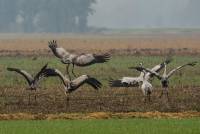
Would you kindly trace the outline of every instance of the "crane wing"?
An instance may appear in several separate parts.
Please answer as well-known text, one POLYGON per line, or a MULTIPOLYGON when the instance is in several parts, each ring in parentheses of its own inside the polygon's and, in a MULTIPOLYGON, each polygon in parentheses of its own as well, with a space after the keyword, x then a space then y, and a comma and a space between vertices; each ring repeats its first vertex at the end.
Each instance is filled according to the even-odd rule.
POLYGON ((95 78, 91 77, 87 75, 83 75, 77 78, 72 81, 71 82, 71 90, 74 90, 78 88, 84 84, 86 83, 93 87, 94 89, 99 90, 97 89, 101 88, 102 85, 101 82, 100 82, 95 78))
POLYGON ((69 51, 68 53, 64 48, 60 47, 59 48, 56 40, 52 40, 54 41, 50 41, 48 42, 49 46, 49 47, 57 58, 63 59, 65 57, 69 55, 69 51))
POLYGON ((171 77, 175 72, 181 69, 186 66, 194 66, 198 63, 196 62, 190 62, 192 63, 188 63, 181 66, 179 66, 176 68, 172 70, 168 73, 167 78, 171 77))
POLYGON ((78 56, 74 59, 74 64, 78 65, 79 66, 85 66, 90 65, 96 63, 102 63, 107 62, 110 58, 110 54, 106 53, 104 54, 98 54, 100 55, 94 54, 82 54, 78 56))
POLYGON ((46 75, 43 76, 48 77, 59 77, 65 86, 67 86, 67 83, 71 81, 65 77, 58 69, 46 68, 48 69, 46 69, 42 72, 46 75))
POLYGON ((34 79, 34 83, 40 82, 38 81, 45 77, 46 73, 45 72, 46 67, 47 69, 48 63, 44 65, 39 72, 35 75, 34 79))
MULTIPOLYGON (((151 67, 151 71, 155 73, 156 72, 157 73, 161 71, 164 67, 165 65, 163 64, 168 64, 173 60, 171 58, 167 58, 165 61, 160 64, 157 65, 152 68, 151 67)), ((154 76, 156 75, 149 72, 148 71, 145 77, 147 79, 149 79, 153 77, 154 76)))
POLYGON ((157 65, 152 68, 151 71, 159 72, 160 71, 164 68, 164 65, 165 63, 168 64, 173 60, 171 58, 167 58, 165 61, 160 64, 157 65))
POLYGON ((110 77, 109 83, 110 87, 135 87, 139 86, 139 82, 141 82, 141 81, 140 77, 122 77, 124 78, 115 80, 111 78, 110 77))
POLYGON ((22 75, 27 81, 30 86, 31 84, 34 79, 30 74, 23 70, 15 68, 7 68, 8 71, 14 71, 22 75))
POLYGON ((144 72, 144 71, 150 73, 150 74, 155 76, 159 79, 163 78, 162 77, 161 75, 160 77, 160 74, 154 71, 153 71, 150 69, 142 67, 130 67, 130 69, 136 69, 137 71, 144 72))

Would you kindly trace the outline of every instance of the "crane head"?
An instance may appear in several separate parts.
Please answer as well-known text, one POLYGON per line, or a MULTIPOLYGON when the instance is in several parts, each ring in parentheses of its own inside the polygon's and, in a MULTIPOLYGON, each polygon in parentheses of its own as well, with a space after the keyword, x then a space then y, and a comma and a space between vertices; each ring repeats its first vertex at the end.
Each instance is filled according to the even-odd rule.
POLYGON ((139 64, 140 67, 143 67, 143 63, 141 61, 139 64))

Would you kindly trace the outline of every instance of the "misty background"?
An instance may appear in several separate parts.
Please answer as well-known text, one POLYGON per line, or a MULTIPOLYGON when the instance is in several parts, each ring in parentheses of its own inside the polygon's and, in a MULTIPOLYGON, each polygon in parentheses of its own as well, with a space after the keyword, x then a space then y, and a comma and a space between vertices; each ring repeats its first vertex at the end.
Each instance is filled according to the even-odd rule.
POLYGON ((100 31, 103 29, 118 29, 151 28, 200 28, 200 17, 198 14, 200 10, 200 0, 132 0, 0 0, 0 33, 7 33, 11 32, 18 33, 40 33, 44 32, 57 33, 78 33, 85 32, 100 31))

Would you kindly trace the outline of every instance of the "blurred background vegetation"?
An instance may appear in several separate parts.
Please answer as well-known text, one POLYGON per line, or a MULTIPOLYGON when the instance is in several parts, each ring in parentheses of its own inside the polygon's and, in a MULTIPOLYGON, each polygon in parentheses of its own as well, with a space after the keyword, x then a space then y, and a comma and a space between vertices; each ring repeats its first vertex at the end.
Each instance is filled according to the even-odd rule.
POLYGON ((0 0, 0 32, 25 32, 29 33, 34 32, 53 32, 57 33, 68 32, 85 32, 88 30, 87 27, 87 19, 88 15, 93 13, 95 11, 91 8, 91 4, 95 3, 95 0, 0 0))

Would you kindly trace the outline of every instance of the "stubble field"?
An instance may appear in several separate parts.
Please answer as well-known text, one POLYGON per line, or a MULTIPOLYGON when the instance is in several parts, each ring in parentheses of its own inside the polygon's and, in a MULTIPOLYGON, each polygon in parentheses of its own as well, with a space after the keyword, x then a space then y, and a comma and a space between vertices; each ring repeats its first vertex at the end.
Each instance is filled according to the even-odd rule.
POLYGON ((168 70, 185 63, 195 61, 199 62, 200 56, 200 42, 199 33, 169 34, 144 34, 114 35, 49 35, 45 34, 35 35, 26 35, 0 34, 0 120, 10 120, 8 121, 0 121, 0 133, 10 134, 25 133, 35 134, 46 133, 50 134, 57 133, 91 133, 95 134, 102 133, 148 133, 170 133, 175 134, 180 133, 195 134, 199 134, 200 100, 200 74, 199 63, 194 67, 185 68, 181 71, 177 72, 170 80, 169 101, 164 96, 162 99, 158 98, 161 92, 161 87, 159 82, 156 78, 152 80, 154 89, 151 102, 144 103, 142 93, 139 87, 131 88, 110 88, 108 82, 110 78, 118 79, 124 76, 139 76, 138 72, 134 70, 129 70, 128 67, 135 66, 142 62, 147 67, 151 67, 162 62, 167 57, 172 57, 173 61, 167 66, 168 70), (6 67, 14 67, 26 70, 34 75, 44 64, 49 63, 49 67, 54 67, 64 72, 65 66, 57 59, 53 55, 48 46, 48 41, 57 40, 59 45, 72 52, 78 53, 95 52, 99 53, 108 52, 112 54, 112 58, 108 63, 93 65, 89 67, 76 67, 75 71, 77 75, 88 74, 97 78, 102 82, 103 86, 99 91, 95 91, 90 87, 85 85, 78 90, 68 96, 69 102, 63 92, 63 87, 58 78, 49 78, 42 81, 39 88, 36 92, 26 91, 27 86, 25 81, 22 77, 13 72, 7 72, 6 67), (37 97, 36 102, 33 96, 37 97))
POLYGON ((146 103, 143 102, 143 96, 139 88, 110 88, 108 82, 110 78, 117 79, 121 78, 123 76, 136 76, 140 74, 137 71, 128 69, 128 67, 137 65, 142 61, 146 67, 151 67, 162 62, 167 56, 173 57, 173 62, 169 64, 168 68, 169 70, 179 65, 193 61, 199 61, 200 41, 198 37, 199 33, 186 35, 183 34, 179 35, 158 34, 156 35, 107 35, 80 35, 76 36, 72 35, 62 35, 58 36, 52 35, 1 35, 0 42, 0 64, 1 85, 0 96, 1 101, 0 108, 1 106, 0 113, 40 113, 44 114, 53 113, 53 114, 57 113, 102 112, 152 112, 156 111, 165 112, 173 112, 194 111, 199 112, 200 108, 199 102, 200 92, 200 84, 199 65, 186 68, 176 73, 170 81, 170 101, 168 102, 166 98, 160 99, 158 97, 161 92, 160 84, 158 80, 154 79, 153 81, 154 91, 152 97, 152 102, 146 103), (33 74, 39 70, 41 66, 48 62, 50 67, 54 67, 59 69, 64 73, 65 66, 57 59, 53 55, 48 46, 48 41, 53 40, 53 39, 57 40, 59 45, 62 46, 71 52, 79 53, 90 52, 96 52, 100 53, 104 52, 108 52, 112 54, 112 58, 108 63, 95 65, 84 68, 76 67, 75 70, 78 75, 84 74, 88 74, 97 78, 103 83, 102 89, 98 91, 94 91, 89 86, 84 86, 69 96, 69 102, 66 101, 66 98, 63 94, 63 88, 61 83, 57 78, 52 78, 42 81, 39 90, 36 92, 25 91, 26 83, 22 77, 12 72, 5 71, 7 67, 15 67, 24 69, 33 74), (30 103, 28 100, 29 94, 31 96, 30 103), (35 93, 37 97, 36 102, 34 99, 35 93))

